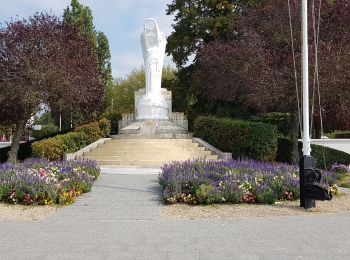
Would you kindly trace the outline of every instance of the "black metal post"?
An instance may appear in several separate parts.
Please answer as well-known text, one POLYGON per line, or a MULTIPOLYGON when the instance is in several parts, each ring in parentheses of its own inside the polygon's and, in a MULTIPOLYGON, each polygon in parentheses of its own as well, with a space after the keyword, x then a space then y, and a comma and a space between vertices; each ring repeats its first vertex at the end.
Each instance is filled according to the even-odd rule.
POLYGON ((306 189, 305 191, 306 185, 309 185, 313 183, 313 179, 311 176, 312 173, 315 172, 315 161, 313 157, 309 155, 305 155, 300 158, 300 207, 305 207, 303 208, 308 209, 316 207, 316 203, 314 199, 311 199, 307 198, 306 189))

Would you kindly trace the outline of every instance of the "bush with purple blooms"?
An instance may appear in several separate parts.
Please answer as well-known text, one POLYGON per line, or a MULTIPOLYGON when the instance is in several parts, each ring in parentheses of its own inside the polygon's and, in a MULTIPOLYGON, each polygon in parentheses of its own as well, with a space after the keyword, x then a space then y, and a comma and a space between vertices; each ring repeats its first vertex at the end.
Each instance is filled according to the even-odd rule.
MULTIPOLYGON (((162 167, 162 171, 159 177, 159 183, 164 189, 163 194, 164 200, 169 203, 174 203, 181 202, 191 204, 234 203, 254 203, 273 204, 277 200, 296 200, 300 198, 299 189, 299 171, 298 166, 279 163, 262 162, 251 160, 208 161, 200 160, 192 160, 194 161, 174 162, 166 165, 162 167)), ((334 190, 337 175, 329 171, 323 171, 321 184, 334 190)))
POLYGON ((8 163, 0 164, 0 202, 15 204, 34 205, 46 205, 53 204, 66 205, 74 202, 76 197, 83 193, 91 191, 92 183, 96 180, 100 173, 100 169, 97 167, 96 162, 87 160, 81 161, 74 161, 52 162, 45 159, 30 159, 18 164, 12 164, 8 163))
POLYGON ((331 170, 337 174, 337 182, 338 186, 348 188, 350 188, 350 166, 342 164, 336 163, 335 163, 331 166, 331 170))

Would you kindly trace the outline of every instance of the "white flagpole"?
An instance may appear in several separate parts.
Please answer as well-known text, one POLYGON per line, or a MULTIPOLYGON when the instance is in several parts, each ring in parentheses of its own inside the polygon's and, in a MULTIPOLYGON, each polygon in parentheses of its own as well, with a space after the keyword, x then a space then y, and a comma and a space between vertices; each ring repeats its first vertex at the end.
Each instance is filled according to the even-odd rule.
POLYGON ((311 141, 309 131, 309 90, 308 55, 308 33, 307 10, 307 0, 302 0, 302 74, 303 96, 303 155, 310 155, 311 150, 310 145, 311 141))

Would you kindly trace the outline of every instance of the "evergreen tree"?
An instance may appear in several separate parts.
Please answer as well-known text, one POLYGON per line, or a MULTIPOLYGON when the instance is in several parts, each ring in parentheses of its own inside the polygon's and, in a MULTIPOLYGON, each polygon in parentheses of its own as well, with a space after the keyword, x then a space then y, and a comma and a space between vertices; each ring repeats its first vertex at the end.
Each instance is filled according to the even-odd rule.
POLYGON ((64 11, 63 18, 65 23, 72 25, 78 28, 81 34, 88 38, 90 40, 97 58, 102 77, 101 81, 105 92, 109 88, 111 87, 113 79, 112 76, 111 62, 110 64, 111 57, 108 40, 104 33, 96 31, 93 22, 93 17, 92 12, 90 8, 81 4, 80 4, 78 0, 71 0, 71 4, 64 11))
POLYGON ((97 53, 98 61, 102 75, 102 83, 106 91, 111 88, 113 87, 113 81, 111 64, 110 59, 111 61, 111 57, 108 40, 106 36, 103 32, 97 32, 97 53))
POLYGON ((92 12, 90 8, 81 4, 80 4, 78 0, 71 0, 71 5, 67 7, 64 11, 63 17, 63 21, 68 24, 75 26, 79 31, 91 41, 92 45, 95 50, 97 49, 97 44, 95 27, 93 23, 93 17, 92 12))

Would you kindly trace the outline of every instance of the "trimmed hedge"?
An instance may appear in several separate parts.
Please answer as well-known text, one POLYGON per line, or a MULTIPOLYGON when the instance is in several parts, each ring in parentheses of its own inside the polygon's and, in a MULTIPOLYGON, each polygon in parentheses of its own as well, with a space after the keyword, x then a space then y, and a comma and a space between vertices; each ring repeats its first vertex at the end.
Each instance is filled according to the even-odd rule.
MULTIPOLYGON (((49 138, 54 137, 58 135, 65 134, 72 131, 74 129, 67 129, 58 132, 52 133, 42 137, 35 140, 30 141, 23 143, 20 144, 17 158, 21 161, 31 157, 32 155, 32 149, 31 145, 35 142, 43 140, 49 138)), ((8 152, 10 151, 10 147, 2 147, 4 148, 0 148, 0 163, 6 162, 8 157, 8 152)))
POLYGON ((52 138, 45 139, 41 141, 35 142, 32 145, 32 152, 33 156, 42 158, 46 158, 50 160, 58 160, 62 159, 64 153, 71 153, 76 151, 86 146, 87 142, 87 137, 85 133, 81 132, 71 132, 66 134, 57 136, 52 138))
POLYGON ((220 118, 208 116, 209 117, 199 117, 195 120, 193 129, 194 135, 201 138, 225 152, 231 152, 234 158, 243 157, 247 157, 258 160, 269 161, 273 161, 276 155, 277 149, 278 132, 276 126, 262 123, 237 120, 226 118, 220 118))
MULTIPOLYGON (((77 131, 73 132, 72 133, 73 129, 68 129, 58 132, 49 134, 35 140, 20 144, 18 155, 18 160, 24 160, 28 158, 32 157, 32 155, 42 157, 46 157, 52 160, 56 160, 61 159, 64 153, 74 152, 95 141, 102 137, 108 137, 110 133, 111 129, 111 121, 105 118, 103 118, 97 122, 91 122, 76 128, 77 131), (54 140, 46 141, 57 137, 61 138, 63 142, 63 145, 61 145, 61 141, 54 140), (36 143, 34 146, 36 150, 33 153, 32 145, 36 143), (52 145, 52 148, 45 146, 49 146, 52 145), (43 143, 36 144, 40 142, 43 143)), ((8 155, 9 150, 10 152, 10 147, 0 148, 0 163, 7 161, 8 155)))
MULTIPOLYGON (((320 169, 330 169, 334 163, 338 163, 348 165, 350 165, 350 154, 334 149, 318 145, 312 144, 311 147, 311 155, 315 158, 316 162, 316 167, 320 169)), ((278 141, 278 148, 276 161, 280 162, 284 162, 291 163, 291 159, 292 143, 289 139, 281 138, 278 141)), ((302 142, 299 142, 298 147, 300 156, 302 153, 302 142)))
POLYGON ((43 126, 41 130, 35 131, 32 132, 32 137, 36 139, 36 140, 40 139, 44 137, 46 137, 51 134, 59 132, 59 127, 53 124, 51 124, 43 126))
POLYGON ((350 138, 350 130, 338 130, 328 133, 325 134, 325 135, 330 138, 341 139, 346 139, 350 138))
POLYGON ((75 152, 88 145, 96 141, 100 138, 108 136, 111 128, 110 121, 106 119, 102 119, 98 122, 91 122, 87 124, 80 126, 75 129, 75 132, 71 132, 63 135, 59 135, 53 138, 46 139, 36 142, 32 143, 32 150, 33 156, 37 157, 46 158, 50 160, 58 160, 62 159, 65 153, 71 153, 75 152))
POLYGON ((56 137, 45 139, 41 141, 35 142, 32 145, 32 153, 34 157, 45 158, 46 158, 52 161, 55 160, 60 160, 63 156, 65 145, 64 147, 64 142, 62 138, 59 138, 64 135, 61 135, 56 137))
POLYGON ((275 125, 277 126, 278 130, 281 134, 286 135, 290 134, 291 127, 291 117, 290 113, 272 112, 268 113, 266 113, 257 115, 255 116, 251 116, 249 120, 251 121, 258 122, 275 125))
POLYGON ((75 132, 80 132, 85 134, 87 138, 86 142, 89 144, 90 144, 98 140, 102 135, 102 133, 98 122, 90 122, 90 123, 80 126, 75 129, 75 132))

